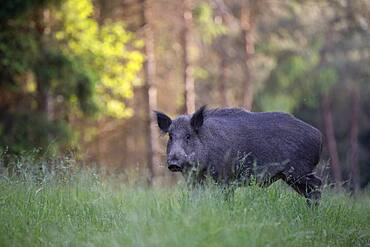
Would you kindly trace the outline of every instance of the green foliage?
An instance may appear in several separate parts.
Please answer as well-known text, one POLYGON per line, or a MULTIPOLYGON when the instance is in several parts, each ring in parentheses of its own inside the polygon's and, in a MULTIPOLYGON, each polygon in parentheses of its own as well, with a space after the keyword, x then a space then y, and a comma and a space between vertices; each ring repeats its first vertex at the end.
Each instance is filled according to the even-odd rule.
POLYGON ((60 0, 2 0, 1 2, 0 15, 0 21, 5 21, 15 17, 16 18, 30 11, 34 11, 41 7, 43 7, 49 4, 55 4, 60 2, 60 0))
POLYGON ((0 73, 1 78, 5 78, 0 82, 3 83, 10 84, 14 80, 9 80, 12 75, 19 75, 28 71, 31 66, 33 60, 37 55, 37 44, 35 40, 33 35, 28 33, 20 35, 9 30, 5 31, 4 30, 0 32, 0 53, 2 57, 0 60, 0 73), (23 51, 27 51, 26 55, 23 51))
MULTIPOLYGON (((225 200, 225 196, 219 188, 211 185, 201 190, 189 191, 182 186, 173 186, 169 188, 135 188, 128 186, 121 186, 114 180, 106 179, 104 183, 95 172, 82 170, 69 178, 62 174, 56 178, 44 168, 41 173, 54 179, 33 180, 29 175, 21 173, 21 179, 16 177, 2 177, 0 181, 1 222, 0 229, 0 246, 41 246, 46 245, 61 246, 219 246, 366 246, 370 240, 370 226, 369 195, 364 195, 356 199, 342 193, 334 195, 327 191, 319 208, 308 208, 305 200, 282 184, 276 184, 266 189, 254 186, 237 189, 234 196, 229 200, 225 200)), ((59 167, 67 167, 64 163, 59 167)), ((38 172, 35 176, 41 177, 38 172)))
POLYGON ((30 150, 36 147, 41 147, 43 148, 42 152, 49 152, 50 154, 57 153, 60 146, 67 146, 73 139, 73 134, 67 123, 64 121, 54 121, 52 122, 48 121, 45 115, 41 113, 37 113, 29 114, 29 112, 16 112, 5 114, 7 115, 2 117, 10 120, 0 124, 0 152, 4 149, 13 154, 21 154, 26 150, 30 150), (9 144, 13 144, 10 147, 9 144))
POLYGON ((143 58, 142 54, 136 50, 128 50, 127 45, 133 42, 133 35, 125 31, 122 23, 118 23, 107 22, 101 26, 92 18, 93 8, 91 1, 87 0, 80 1, 74 0, 68 0, 62 6, 56 15, 61 22, 62 28, 55 35, 56 39, 63 44, 63 52, 73 57, 78 57, 80 61, 79 67, 83 70, 94 74, 99 81, 96 86, 99 107, 102 112, 107 115, 120 118, 130 116, 132 111, 125 106, 124 100, 132 97, 132 88, 133 84, 137 78, 137 73, 140 71, 143 58))
POLYGON ((295 107, 297 102, 291 97, 290 97, 285 94, 272 94, 264 93, 264 94, 260 96, 258 102, 258 106, 265 111, 277 111, 292 112, 295 107))
POLYGON ((336 70, 332 68, 324 68, 320 70, 317 76, 317 81, 319 87, 321 84, 321 91, 324 92, 328 91, 333 84, 335 84, 338 80, 338 74, 336 70))
POLYGON ((295 110, 301 105, 316 107, 321 93, 325 92, 331 88, 338 80, 338 73, 336 68, 320 66, 318 56, 318 50, 312 49, 310 53, 302 53, 290 50, 283 50, 277 53, 276 64, 275 68, 271 72, 269 77, 266 81, 265 89, 261 94, 257 103, 263 110, 269 110, 293 112, 295 110))
POLYGON ((73 144, 72 128, 66 120, 71 117, 82 117, 96 115, 123 118, 131 115, 131 110, 127 108, 124 102, 133 96, 132 87, 136 80, 144 58, 140 52, 132 34, 125 31, 121 22, 108 22, 100 27, 93 17, 93 6, 92 1, 88 0, 81 1, 69 0, 60 4, 56 1, 40 1, 5 1, 0 12, 0 20, 5 20, 1 23, 0 36, 0 96, 4 98, 0 103, 0 128, 1 132, 0 145, 9 147, 9 152, 18 153, 24 150, 31 150, 38 147, 57 149, 73 144), (50 113, 48 108, 50 104, 54 105, 50 113))
POLYGON ((259 103, 263 110, 276 110, 292 112, 306 95, 307 91, 301 89, 303 87, 310 88, 314 85, 307 81, 304 81, 302 77, 307 75, 311 70, 315 64, 312 58, 294 52, 287 50, 289 51, 281 51, 277 57, 276 66, 271 72, 269 77, 266 82, 266 89, 260 99, 259 103), (288 94, 285 92, 291 92, 288 94))
POLYGON ((194 11, 195 15, 196 25, 199 30, 200 38, 201 36, 202 41, 208 44, 210 44, 213 40, 216 37, 226 33, 227 32, 227 28, 224 24, 223 26, 221 18, 219 15, 216 19, 214 16, 213 9, 207 3, 203 2, 202 2, 197 5, 197 6, 194 11))

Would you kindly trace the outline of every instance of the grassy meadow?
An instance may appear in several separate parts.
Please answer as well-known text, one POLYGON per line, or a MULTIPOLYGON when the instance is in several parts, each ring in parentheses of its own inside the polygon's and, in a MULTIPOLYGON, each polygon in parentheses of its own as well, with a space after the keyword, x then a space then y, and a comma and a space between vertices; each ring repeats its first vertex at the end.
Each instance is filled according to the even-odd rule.
POLYGON ((277 183, 266 189, 253 186, 237 189, 234 196, 228 200, 217 187, 211 185, 201 190, 188 191, 184 185, 150 188, 122 183, 116 179, 102 178, 94 171, 82 170, 70 175, 45 177, 23 174, 15 176, 2 176, 0 180, 0 246, 162 246, 370 246, 370 195, 366 193, 354 198, 345 193, 335 193, 329 190, 324 191, 322 203, 316 208, 307 207, 305 200, 281 183, 277 183))

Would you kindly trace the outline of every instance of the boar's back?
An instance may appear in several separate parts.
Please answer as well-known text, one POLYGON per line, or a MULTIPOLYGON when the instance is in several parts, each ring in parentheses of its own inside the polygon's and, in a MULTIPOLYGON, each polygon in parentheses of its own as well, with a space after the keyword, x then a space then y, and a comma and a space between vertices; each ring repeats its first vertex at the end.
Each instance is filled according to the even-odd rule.
POLYGON ((222 109, 207 110, 205 113, 205 119, 201 138, 210 149, 210 162, 217 162, 217 160, 224 158, 225 154, 238 153, 251 154, 258 165, 277 162, 285 162, 296 169, 303 174, 310 173, 319 161, 322 143, 322 136, 319 130, 287 113, 277 112, 251 112, 238 108, 224 108, 222 109))

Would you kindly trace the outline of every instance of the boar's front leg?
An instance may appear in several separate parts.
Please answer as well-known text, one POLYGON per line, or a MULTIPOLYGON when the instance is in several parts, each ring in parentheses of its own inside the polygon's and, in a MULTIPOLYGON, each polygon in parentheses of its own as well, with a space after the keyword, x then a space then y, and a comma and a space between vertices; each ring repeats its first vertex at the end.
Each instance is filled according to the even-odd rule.
POLYGON ((206 180, 206 171, 205 173, 204 169, 200 169, 199 166, 195 166, 185 170, 182 173, 182 174, 189 189, 193 189, 197 187, 201 187, 205 185, 204 184, 206 180))

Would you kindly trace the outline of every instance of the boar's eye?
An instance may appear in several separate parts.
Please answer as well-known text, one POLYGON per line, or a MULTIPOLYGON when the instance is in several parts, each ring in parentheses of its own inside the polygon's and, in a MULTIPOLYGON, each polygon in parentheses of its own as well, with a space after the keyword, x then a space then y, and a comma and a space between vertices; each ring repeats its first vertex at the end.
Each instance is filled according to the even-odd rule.
POLYGON ((169 134, 169 140, 172 140, 173 139, 173 135, 171 134, 169 134))
POLYGON ((186 140, 190 140, 191 137, 190 134, 186 134, 185 137, 186 140))

